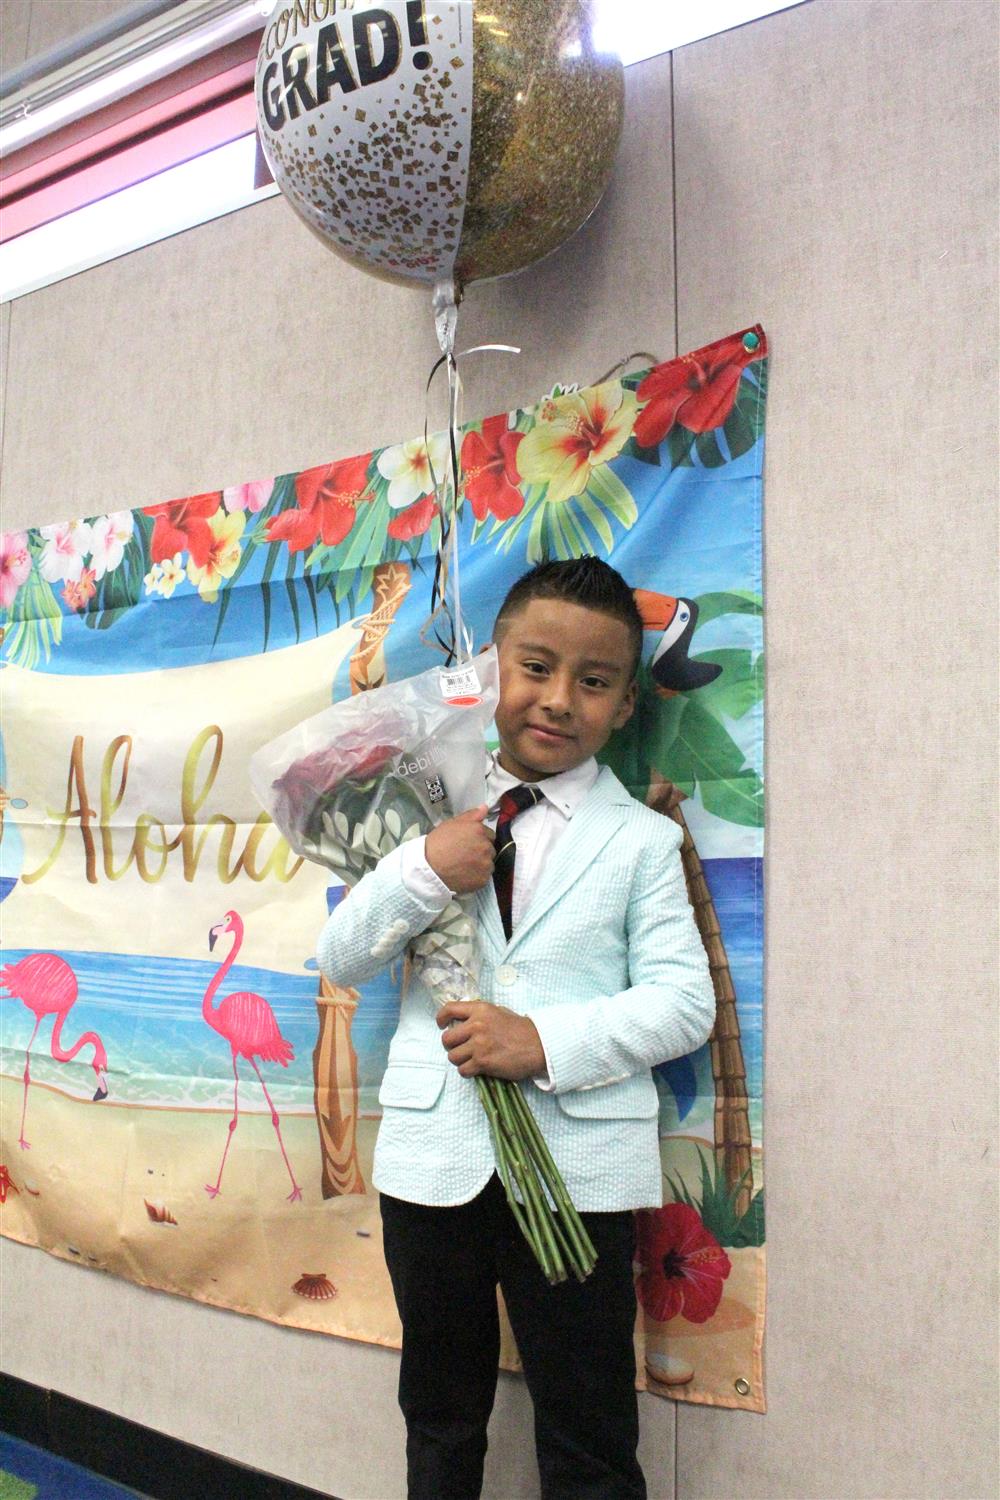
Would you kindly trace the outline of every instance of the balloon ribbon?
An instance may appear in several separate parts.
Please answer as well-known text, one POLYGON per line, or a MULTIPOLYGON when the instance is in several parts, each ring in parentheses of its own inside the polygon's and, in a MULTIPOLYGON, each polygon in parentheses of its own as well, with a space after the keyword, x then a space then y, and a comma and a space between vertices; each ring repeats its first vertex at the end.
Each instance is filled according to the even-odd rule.
POLYGON ((458 512, 461 496, 459 429, 461 425, 462 383, 457 363, 470 355, 482 352, 520 353, 520 347, 503 344, 481 344, 455 354, 454 347, 457 325, 458 296, 453 281, 438 282, 434 289, 433 308, 438 339, 443 352, 431 369, 425 389, 424 444, 440 517, 440 537, 437 549, 431 597, 431 611, 421 628, 420 637, 423 643, 445 652, 447 665, 467 662, 472 654, 472 637, 462 619, 460 577, 458 512), (429 398, 432 384, 441 366, 446 366, 448 377, 448 439, 446 468, 440 475, 436 472, 429 444, 429 398))

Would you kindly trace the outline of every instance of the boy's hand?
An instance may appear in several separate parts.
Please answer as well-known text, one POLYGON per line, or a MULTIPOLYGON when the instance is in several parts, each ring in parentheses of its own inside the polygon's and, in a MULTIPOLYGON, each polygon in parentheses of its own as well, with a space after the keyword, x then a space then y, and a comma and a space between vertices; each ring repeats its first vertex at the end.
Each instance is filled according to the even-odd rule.
POLYGON ((484 804, 437 825, 426 837, 425 852, 429 865, 451 891, 460 894, 474 892, 486 886, 492 880, 494 863, 494 835, 484 822, 489 808, 484 804))
POLYGON ((443 1032, 442 1041, 448 1052, 449 1060, 465 1078, 483 1074, 514 1080, 538 1076, 546 1072, 545 1054, 535 1025, 530 1019, 511 1010, 483 1001, 446 1002, 436 1013, 437 1023, 443 1032))

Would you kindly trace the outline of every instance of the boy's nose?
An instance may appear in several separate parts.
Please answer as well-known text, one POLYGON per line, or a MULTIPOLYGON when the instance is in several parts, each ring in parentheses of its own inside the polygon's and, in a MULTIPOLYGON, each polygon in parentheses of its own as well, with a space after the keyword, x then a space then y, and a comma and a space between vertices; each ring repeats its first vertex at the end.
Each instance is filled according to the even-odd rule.
POLYGON ((571 695, 568 685, 553 677, 546 684, 546 691, 543 697, 543 705, 546 710, 554 715, 565 716, 571 710, 571 695))

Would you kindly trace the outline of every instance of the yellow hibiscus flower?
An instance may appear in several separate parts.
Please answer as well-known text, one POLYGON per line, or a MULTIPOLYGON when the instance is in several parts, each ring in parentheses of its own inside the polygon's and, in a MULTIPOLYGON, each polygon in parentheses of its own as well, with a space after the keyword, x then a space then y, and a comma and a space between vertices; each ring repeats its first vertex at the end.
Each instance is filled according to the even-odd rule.
POLYGON ((518 450, 517 465, 522 478, 532 483, 548 485, 547 501, 564 501, 583 492, 587 485, 593 468, 606 463, 620 452, 631 433, 637 412, 635 393, 624 389, 619 381, 610 381, 585 391, 568 394, 544 403, 535 426, 526 435, 518 450))
POLYGON ((239 563, 241 554, 240 539, 246 525, 246 512, 237 511, 230 514, 221 508, 207 520, 212 533, 212 541, 205 566, 196 565, 190 558, 187 567, 187 575, 191 582, 196 585, 203 600, 212 603, 216 602, 220 583, 234 573, 239 563))

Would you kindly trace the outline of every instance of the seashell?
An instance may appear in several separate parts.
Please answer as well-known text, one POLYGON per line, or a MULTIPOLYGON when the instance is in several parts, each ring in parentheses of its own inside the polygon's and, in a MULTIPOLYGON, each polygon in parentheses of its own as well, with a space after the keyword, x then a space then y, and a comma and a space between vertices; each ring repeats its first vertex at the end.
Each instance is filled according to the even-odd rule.
POLYGON ((162 1203, 152 1203, 144 1198, 144 1203, 151 1222, 176 1226, 178 1221, 162 1203))
POLYGON ((36 1184, 34 1179, 25 1177, 22 1184, 25 1191, 32 1196, 40 1196, 40 1191, 36 1184))
POLYGON ((337 1290, 324 1273, 303 1273, 293 1286, 292 1290, 299 1295, 315 1300, 328 1300, 337 1296, 337 1290))
POLYGON ((667 1354, 647 1350, 645 1357, 645 1367, 648 1375, 656 1382, 662 1385, 671 1386, 687 1384, 694 1378, 695 1370, 686 1360, 667 1354))

